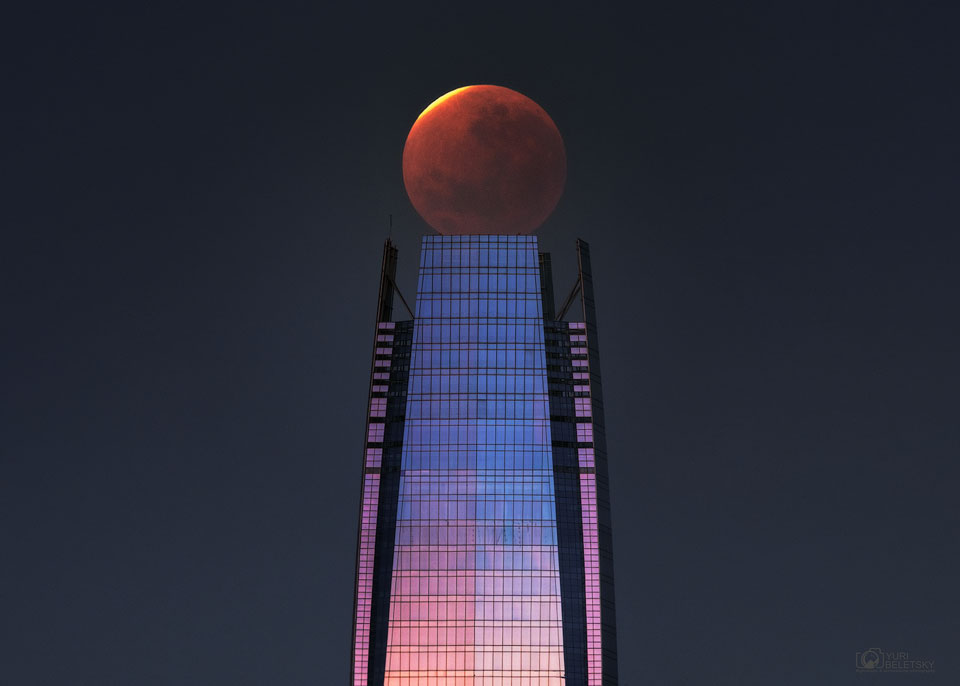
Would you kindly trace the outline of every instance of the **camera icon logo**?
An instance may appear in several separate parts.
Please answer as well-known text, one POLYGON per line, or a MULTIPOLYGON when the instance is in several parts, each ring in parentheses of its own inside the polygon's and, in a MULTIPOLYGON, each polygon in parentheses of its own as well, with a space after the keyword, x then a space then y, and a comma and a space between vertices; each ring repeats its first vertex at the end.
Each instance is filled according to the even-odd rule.
POLYGON ((872 648, 856 654, 856 663, 858 669, 869 670, 881 670, 883 667, 883 654, 880 649, 872 648))

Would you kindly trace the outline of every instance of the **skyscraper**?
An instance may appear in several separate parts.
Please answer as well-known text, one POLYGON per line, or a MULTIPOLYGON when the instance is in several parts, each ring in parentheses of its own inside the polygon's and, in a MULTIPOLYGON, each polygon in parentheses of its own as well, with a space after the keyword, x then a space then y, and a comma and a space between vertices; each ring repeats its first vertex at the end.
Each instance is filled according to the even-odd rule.
POLYGON ((586 242, 577 241, 578 271, 575 287, 558 312, 554 302, 550 255, 539 251, 535 235, 438 235, 423 237, 415 314, 394 318, 395 296, 407 307, 396 287, 397 250, 388 240, 384 247, 369 398, 358 550, 352 664, 353 686, 580 686, 606 686, 618 683, 611 528, 597 332, 589 252, 586 242))

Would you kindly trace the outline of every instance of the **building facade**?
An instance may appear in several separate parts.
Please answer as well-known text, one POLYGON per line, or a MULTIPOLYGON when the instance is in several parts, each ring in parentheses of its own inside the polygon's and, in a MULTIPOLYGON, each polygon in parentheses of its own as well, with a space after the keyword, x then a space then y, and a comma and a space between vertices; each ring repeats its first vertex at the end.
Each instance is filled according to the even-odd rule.
POLYGON ((550 256, 539 252, 536 236, 435 236, 423 237, 415 314, 411 319, 395 319, 396 284, 397 251, 389 241, 384 246, 369 397, 358 549, 352 663, 353 686, 606 686, 618 683, 610 506, 596 322, 588 245, 579 240, 577 284, 557 314, 554 303, 550 256), (564 320, 571 309, 577 321, 564 320))

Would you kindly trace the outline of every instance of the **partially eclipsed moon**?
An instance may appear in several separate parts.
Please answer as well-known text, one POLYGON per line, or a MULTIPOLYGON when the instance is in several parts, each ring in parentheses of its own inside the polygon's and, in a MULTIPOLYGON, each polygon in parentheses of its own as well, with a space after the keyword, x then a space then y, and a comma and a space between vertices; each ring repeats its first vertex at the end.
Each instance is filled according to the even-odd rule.
POLYGON ((403 180, 411 202, 426 222, 442 234, 529 234, 542 224, 554 209, 563 191, 566 175, 566 159, 563 141, 555 124, 542 108, 526 96, 507 88, 490 85, 477 85, 456 89, 436 100, 420 114, 408 135, 403 153, 403 180))

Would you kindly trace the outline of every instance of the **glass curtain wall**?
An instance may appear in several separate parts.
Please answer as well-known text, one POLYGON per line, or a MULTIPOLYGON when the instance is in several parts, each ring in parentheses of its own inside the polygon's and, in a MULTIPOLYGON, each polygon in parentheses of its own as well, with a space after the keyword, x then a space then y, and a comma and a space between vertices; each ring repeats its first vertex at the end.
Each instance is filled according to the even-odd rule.
POLYGON ((480 685, 513 686, 561 686, 564 674, 555 499, 537 240, 535 236, 428 236, 423 239, 404 430, 389 613, 385 681, 388 686, 480 685))

